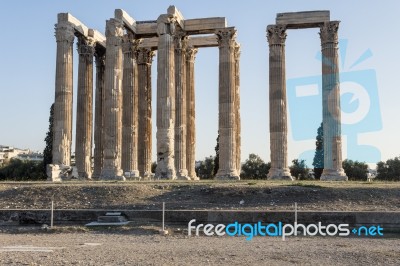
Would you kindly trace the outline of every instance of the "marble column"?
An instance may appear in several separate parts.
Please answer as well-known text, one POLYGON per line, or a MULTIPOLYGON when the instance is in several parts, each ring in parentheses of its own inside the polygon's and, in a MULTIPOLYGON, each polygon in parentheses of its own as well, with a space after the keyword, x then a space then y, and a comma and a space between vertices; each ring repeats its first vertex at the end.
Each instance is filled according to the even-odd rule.
POLYGON ((175 166, 177 178, 181 180, 190 180, 187 169, 186 152, 187 123, 186 100, 186 54, 187 38, 185 37, 183 32, 177 32, 174 37, 175 47, 175 83, 176 107, 175 140, 175 166))
POLYGON ((188 172, 188 176, 193 180, 199 180, 196 174, 195 169, 196 140, 195 107, 195 71, 194 69, 195 59, 198 49, 193 47, 187 47, 186 54, 186 114, 187 121, 186 148, 186 163, 188 172))
POLYGON ((80 36, 78 39, 78 52, 79 56, 78 75, 78 88, 76 124, 75 158, 79 179, 91 179, 92 173, 92 164, 91 160, 92 154, 93 115, 93 60, 95 49, 95 39, 80 36))
POLYGON ((137 68, 136 59, 134 55, 140 40, 135 40, 133 35, 129 33, 124 37, 123 48, 123 53, 124 57, 123 64, 123 101, 122 134, 122 150, 121 165, 126 178, 139 178, 138 164, 137 160, 138 142, 138 134, 137 130, 138 126, 138 91, 137 68))
POLYGON ((269 101, 270 131, 271 168, 268 174, 268 179, 276 180, 293 180, 288 165, 287 142, 287 109, 286 88, 285 65, 285 50, 286 30, 285 26, 271 25, 267 27, 267 34, 269 45, 269 101))
POLYGON ((157 31, 159 38, 158 44, 157 77, 157 166, 155 176, 158 179, 176 179, 175 165, 174 160, 174 145, 175 115, 175 72, 174 45, 173 36, 175 32, 175 20, 167 15, 161 15, 157 21, 157 31))
POLYGON ((346 181, 348 179, 342 167, 342 154, 341 131, 340 87, 338 53, 338 35, 339 21, 334 21, 330 22, 325 22, 320 28, 320 32, 322 55, 322 89, 323 95, 322 99, 323 109, 324 153, 324 169, 320 179, 327 181, 346 181))
MULTIPOLYGON (((73 55, 74 29, 71 25, 64 23, 57 24, 55 33, 57 44, 56 74, 55 81, 55 91, 54 114, 53 137, 52 161, 53 165, 64 166, 70 166, 71 162, 72 129, 73 103, 73 55)), ((55 179, 60 178, 55 176, 49 177, 55 179)))
POLYGON ((228 28, 220 30, 216 33, 218 38, 219 46, 219 119, 220 147, 219 169, 216 175, 215 179, 222 180, 238 180, 240 179, 236 164, 237 159, 236 154, 235 112, 235 58, 234 56, 236 40, 236 30, 232 28, 228 28))
POLYGON ((106 49, 105 82, 104 120, 103 137, 103 166, 100 179, 105 180, 125 180, 121 166, 122 122, 122 50, 123 22, 115 19, 111 19, 106 22, 106 49))
POLYGON ((155 52, 148 48, 139 48, 136 54, 137 55, 138 75, 138 105, 139 109, 138 134, 138 167, 140 176, 147 180, 151 178, 152 150, 152 99, 151 66, 155 52))
POLYGON ((241 170, 241 126, 240 105, 240 45, 236 43, 235 50, 235 104, 235 128, 236 138, 235 143, 236 141, 236 161, 237 171, 240 176, 241 170))
POLYGON ((103 113, 104 103, 104 89, 105 59, 105 49, 98 49, 95 54, 96 66, 96 78, 95 101, 95 111, 94 142, 94 168, 92 178, 96 179, 100 178, 100 176, 103 164, 103 143, 102 139, 103 133, 103 126, 104 122, 103 119, 104 111, 103 113))

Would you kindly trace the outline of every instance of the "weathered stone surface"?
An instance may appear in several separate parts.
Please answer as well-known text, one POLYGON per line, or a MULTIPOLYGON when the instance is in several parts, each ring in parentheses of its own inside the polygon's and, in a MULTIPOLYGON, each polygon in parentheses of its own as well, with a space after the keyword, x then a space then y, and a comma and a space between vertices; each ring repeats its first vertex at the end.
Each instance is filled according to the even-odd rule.
POLYGON ((235 80, 235 59, 234 55, 236 42, 236 30, 233 28, 220 29, 217 33, 219 43, 219 130, 220 140, 219 145, 220 149, 219 168, 215 178, 221 180, 236 180, 240 179, 236 164, 237 163, 236 150, 235 115, 235 95, 236 91, 235 80))
POLYGON ((77 171, 80 179, 91 179, 92 174, 91 161, 92 154, 93 116, 93 59, 95 51, 95 40, 90 38, 80 37, 78 41, 79 67, 78 65, 78 86, 77 109, 75 153, 77 171))
POLYGON ((286 29, 284 26, 274 25, 270 25, 267 29, 267 34, 270 52, 269 55, 269 95, 270 135, 270 143, 271 165, 268 175, 268 179, 275 180, 293 180, 288 167, 287 140, 287 110, 285 64, 285 51, 286 29))
POLYGON ((184 32, 177 32, 174 37, 175 47, 175 93, 176 101, 175 134, 175 167, 177 174, 177 178, 181 180, 191 180, 188 174, 186 157, 187 145, 187 110, 186 76, 186 51, 187 41, 184 32))
POLYGON ((326 22, 330 21, 330 11, 305 11, 303 12, 298 12, 278 13, 276 19, 276 25, 285 25, 287 29, 309 28, 314 27, 319 27, 326 22))
POLYGON ((104 158, 103 162, 103 166, 100 179, 105 180, 125 180, 121 167, 122 121, 122 47, 123 27, 122 22, 114 19, 112 19, 107 21, 106 28, 107 46, 105 76, 105 94, 104 111, 103 148, 104 146, 103 154, 104 158))
POLYGON ((159 37, 157 68, 157 138, 157 166, 155 176, 158 179, 176 179, 176 176, 174 160, 174 145, 175 115, 175 68, 173 35, 175 31, 174 19, 166 15, 161 15, 157 20, 158 25, 157 29, 159 37))
POLYGON ((103 113, 105 97, 104 92, 105 58, 105 50, 97 50, 95 54, 96 62, 96 82, 95 105, 95 117, 94 140, 94 168, 92 178, 96 179, 100 178, 102 168, 103 164, 103 143, 102 136, 103 138, 104 112, 103 113))
POLYGON ((324 147, 324 169, 320 179, 328 181, 346 181, 348 179, 342 167, 342 153, 341 130, 340 90, 339 70, 338 49, 338 35, 339 21, 325 22, 320 30, 322 57, 322 76, 323 110, 324 147))
POLYGON ((186 152, 186 156, 188 173, 189 177, 193 180, 199 180, 195 171, 195 165, 196 143, 195 104, 195 71, 194 67, 195 63, 195 59, 198 49, 188 45, 186 52, 186 104, 187 128, 186 143, 187 147, 186 152))
POLYGON ((72 167, 70 166, 60 165, 52 164, 48 164, 46 167, 46 173, 48 177, 48 181, 58 182, 63 180, 66 179, 70 179, 72 175, 72 167))
POLYGON ((221 29, 227 27, 227 23, 225 18, 223 17, 217 17, 213 18, 190 19, 184 21, 184 30, 187 32, 191 34, 208 34, 215 33, 215 30, 221 29))
POLYGON ((53 154, 53 164, 58 165, 70 165, 72 137, 72 110, 73 88, 73 53, 74 31, 73 27, 67 23, 58 23, 56 26, 57 54, 56 69, 55 94, 54 110, 53 145, 52 156, 53 154))
POLYGON ((240 175, 241 171, 241 126, 240 105, 240 45, 236 43, 235 48, 235 52, 234 56, 235 60, 235 106, 235 127, 236 139, 235 138, 236 145, 235 143, 236 149, 236 165, 238 174, 240 175))
POLYGON ((138 81, 139 99, 138 101, 139 111, 138 139, 139 137, 138 146, 138 167, 140 176, 146 180, 150 179, 152 175, 151 171, 152 157, 152 95, 151 72, 151 68, 153 57, 155 52, 148 48, 139 48, 137 53, 138 75, 138 81))
POLYGON ((137 66, 135 57, 136 49, 141 40, 134 40, 134 37, 130 33, 124 37, 123 48, 124 59, 123 66, 123 100, 122 131, 122 148, 121 165, 126 177, 134 178, 138 178, 139 174, 137 162, 138 138, 138 134, 137 130, 138 126, 138 93, 137 66))

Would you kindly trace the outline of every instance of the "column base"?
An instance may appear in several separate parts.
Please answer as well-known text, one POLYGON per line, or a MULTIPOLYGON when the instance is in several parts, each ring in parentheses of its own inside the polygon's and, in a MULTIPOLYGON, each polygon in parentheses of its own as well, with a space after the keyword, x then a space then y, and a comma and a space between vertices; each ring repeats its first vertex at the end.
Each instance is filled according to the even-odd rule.
POLYGON ((342 168, 337 170, 333 169, 324 169, 322 174, 320 178, 321 181, 348 181, 348 178, 343 169, 342 168))
POLYGON ((269 180, 283 180, 292 181, 296 179, 292 176, 291 175, 290 170, 287 168, 283 169, 275 168, 271 168, 268 173, 267 178, 269 180))
POLYGON ((66 179, 71 179, 72 173, 72 168, 71 166, 63 165, 52 164, 48 164, 46 168, 47 180, 47 181, 56 182, 60 182, 66 179))
POLYGON ((201 179, 197 176, 193 176, 189 178, 193 181, 198 181, 201 179))
POLYGON ((237 174, 236 170, 223 170, 219 169, 218 172, 215 177, 214 180, 240 180, 240 176, 237 174))
POLYGON ((191 180, 191 179, 188 175, 188 171, 186 170, 179 170, 177 173, 177 179, 180 180, 191 180))
POLYGON ((115 171, 114 169, 103 169, 103 170, 99 179, 101 181, 124 181, 127 179, 123 176, 122 171, 122 170, 119 171, 115 171))
POLYGON ((81 180, 92 180, 92 175, 88 173, 84 172, 78 172, 78 179, 81 180))
POLYGON ((125 178, 128 180, 140 180, 141 178, 138 170, 130 170, 132 171, 128 171, 124 173, 125 178))
POLYGON ((153 179, 160 180, 176 180, 177 178, 174 167, 171 165, 173 165, 173 161, 168 163, 164 162, 164 160, 158 160, 155 176, 155 178, 153 179))

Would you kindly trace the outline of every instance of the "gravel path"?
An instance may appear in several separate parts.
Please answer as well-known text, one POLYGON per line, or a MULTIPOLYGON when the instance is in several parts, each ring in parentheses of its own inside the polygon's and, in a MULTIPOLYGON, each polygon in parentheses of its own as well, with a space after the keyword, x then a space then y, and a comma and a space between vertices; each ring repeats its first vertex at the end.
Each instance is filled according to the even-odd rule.
POLYGON ((256 237, 251 242, 239 237, 191 237, 181 234, 170 236, 163 236, 153 233, 139 231, 135 233, 119 232, 106 233, 95 232, 56 233, 52 234, 40 233, 16 234, 0 233, 0 265, 164 265, 310 265, 400 265, 400 238, 346 238, 334 237, 330 238, 314 237, 293 237, 283 242, 280 238, 270 238, 256 237))

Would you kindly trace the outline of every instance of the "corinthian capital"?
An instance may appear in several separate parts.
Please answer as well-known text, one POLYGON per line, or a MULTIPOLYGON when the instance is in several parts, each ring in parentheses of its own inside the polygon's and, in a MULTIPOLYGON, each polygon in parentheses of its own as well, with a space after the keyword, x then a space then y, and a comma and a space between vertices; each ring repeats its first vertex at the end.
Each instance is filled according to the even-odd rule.
POLYGON ((122 40, 122 50, 124 54, 127 53, 136 52, 137 50, 139 45, 141 44, 143 40, 141 39, 135 39, 135 37, 133 34, 129 33, 125 35, 124 36, 122 40))
POLYGON ((183 52, 185 51, 187 47, 188 37, 187 37, 185 32, 181 30, 177 30, 174 36, 174 40, 175 50, 178 52, 183 52))
POLYGON ((232 28, 228 28, 226 29, 222 29, 217 31, 216 34, 218 39, 218 43, 220 47, 224 47, 228 46, 229 47, 234 48, 236 41, 236 37, 237 33, 236 29, 232 28))
POLYGON ((156 53, 149 48, 138 48, 137 50, 136 57, 137 55, 136 61, 137 59, 137 64, 141 65, 145 64, 149 64, 150 65, 152 63, 153 57, 155 54, 156 53))
POLYGON ((320 28, 320 33, 321 42, 322 44, 327 43, 338 43, 338 35, 339 21, 332 21, 328 22, 325 22, 320 28))
POLYGON ((95 45, 96 43, 94 39, 89 37, 80 36, 78 39, 77 48, 78 53, 81 55, 88 55, 93 56, 95 52, 95 45))
POLYGON ((285 44, 286 36, 287 36, 286 31, 286 26, 284 25, 269 25, 267 28, 267 36, 269 44, 270 45, 274 45, 278 44, 279 45, 283 45, 285 44))
POLYGON ((75 35, 74 37, 74 35, 75 31, 72 25, 66 23, 60 24, 60 23, 55 25, 55 33, 56 41, 59 42, 64 42, 73 43, 75 35))
POLYGON ((198 51, 198 48, 195 48, 191 46, 189 47, 187 47, 186 52, 186 60, 189 62, 194 62, 195 60, 196 55, 198 51))

